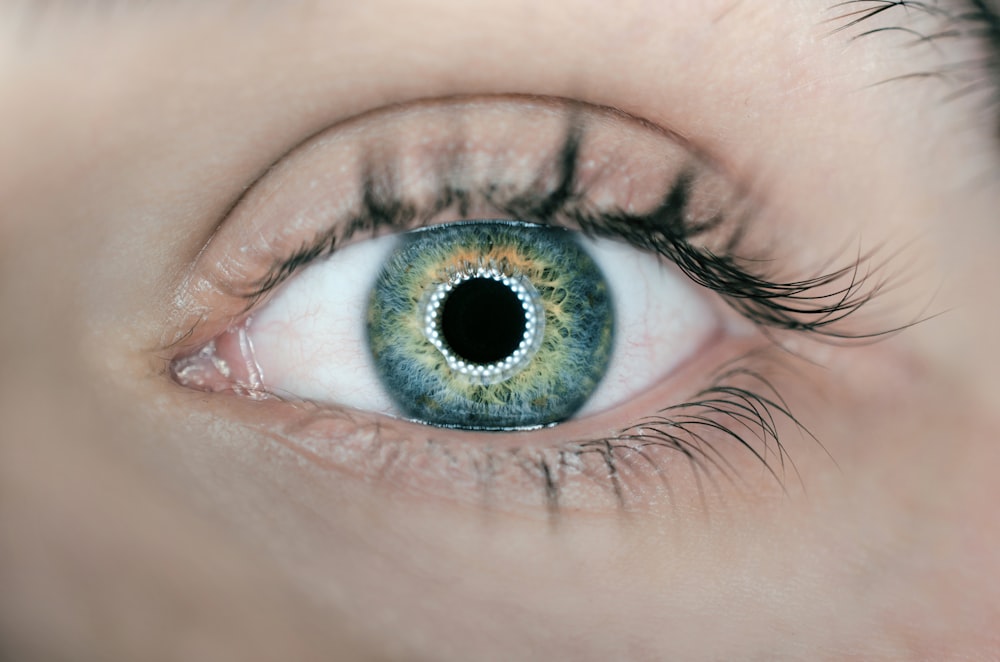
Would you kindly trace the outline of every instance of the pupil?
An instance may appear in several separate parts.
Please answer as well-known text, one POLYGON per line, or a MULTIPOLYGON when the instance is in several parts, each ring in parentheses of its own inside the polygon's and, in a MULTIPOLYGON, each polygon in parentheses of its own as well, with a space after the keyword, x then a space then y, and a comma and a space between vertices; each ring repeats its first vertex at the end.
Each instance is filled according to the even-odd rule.
POLYGON ((501 361, 512 354, 523 338, 526 321, 522 304, 515 292, 501 282, 488 278, 472 278, 461 283, 452 290, 443 304, 440 320, 442 335, 449 348, 458 356, 468 362, 484 365, 501 361))

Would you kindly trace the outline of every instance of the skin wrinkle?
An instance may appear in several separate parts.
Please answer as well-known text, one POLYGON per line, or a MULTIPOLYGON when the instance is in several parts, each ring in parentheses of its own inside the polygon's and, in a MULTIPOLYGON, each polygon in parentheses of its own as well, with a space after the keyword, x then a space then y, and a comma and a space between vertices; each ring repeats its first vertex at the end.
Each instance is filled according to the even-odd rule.
MULTIPOLYGON (((47 172, 45 200, 0 171, 0 199, 14 220, 2 226, 0 349, 0 486, 0 572, 19 581, 0 597, 0 647, 28 645, 48 659, 116 658, 231 658, 361 659, 377 650, 390 659, 586 658, 681 659, 877 659, 887 657, 990 659, 997 653, 996 533, 993 479, 997 423, 988 416, 997 391, 977 388, 979 370, 996 362, 988 332, 981 341, 961 329, 993 329, 982 302, 914 329, 908 349, 965 344, 975 356, 954 362, 940 348, 901 367, 877 346, 861 350, 858 359, 831 348, 829 365, 801 382, 823 396, 799 410, 818 421, 845 471, 834 479, 812 453, 794 456, 811 493, 809 502, 747 491, 723 505, 702 494, 715 523, 706 524, 680 485, 659 517, 621 518, 612 524, 566 517, 557 529, 392 494, 385 479, 366 485, 320 471, 238 426, 236 407, 207 416, 204 395, 165 392, 163 378, 137 377, 132 352, 154 345, 166 317, 138 298, 157 296, 185 265, 196 242, 135 266, 128 258, 158 243, 172 248, 193 226, 200 241, 227 201, 191 205, 197 224, 156 208, 157 182, 181 172, 161 151, 133 147, 127 162, 112 150, 74 184, 65 167, 33 168, 52 157, 136 132, 94 121, 84 142, 52 123, 59 150, 42 141, 20 160, 27 174, 47 172), (106 254, 93 248, 146 210, 177 222, 173 234, 131 234, 106 254), (101 621, 105 637, 87 636, 86 613, 101 621), (74 572, 105 581, 74 584, 74 572), (190 612, 201 630, 180 627, 190 612), (135 199, 128 193, 141 181, 148 184, 135 199), (85 228, 90 240, 60 222, 85 228), (937 370, 947 362, 954 379, 937 370)), ((955 249, 972 268, 991 264, 976 253, 996 244, 969 229, 994 217, 995 195, 964 200, 939 183, 966 161, 935 152, 942 167, 924 178, 924 156, 888 158, 908 137, 913 150, 942 125, 913 125, 905 112, 882 132, 869 131, 847 105, 803 89, 772 115, 796 141, 769 148, 787 156, 788 206, 833 225, 859 218, 877 232, 889 209, 916 225, 954 216, 955 249), (800 176, 811 162, 795 151, 848 178, 845 184, 800 176), (948 215, 902 198, 931 190, 948 215), (795 207, 794 190, 809 184, 815 206, 795 207), (806 100, 828 104, 831 115, 809 115, 806 100), (802 113, 827 123, 803 133, 802 113), (913 177, 911 189, 899 187, 893 176, 913 177), (858 182, 866 175, 880 181, 869 189, 858 182)), ((737 150, 752 126, 769 139, 767 122, 738 124, 734 108, 705 107, 703 122, 737 150)), ((254 129, 243 134, 270 143, 219 187, 233 194, 291 141, 254 129)), ((31 90, 9 97, 12 122, 33 142, 41 133, 19 113, 46 95, 31 90)), ((551 478, 564 464, 560 458, 526 458, 527 467, 551 478)), ((995 271, 985 267, 975 281, 948 274, 983 293, 996 289, 995 271)), ((764 67, 741 72, 765 99, 771 91, 764 67)), ((763 5, 743 0, 717 26, 729 26, 763 5)), ((247 155, 206 140, 221 156, 219 170, 247 155)), ((737 89, 732 104, 755 113, 753 90, 737 89)), ((879 91, 856 101, 882 122, 879 91)), ((181 151, 187 131, 172 137, 189 168, 205 156, 181 151)), ((617 476, 626 470, 596 449, 596 462, 617 476)), ((384 473, 415 468, 391 452, 384 473)), ((157 130, 157 114, 122 106, 157 130)), ((899 87, 900 107, 927 100, 899 87)), ((807 225, 791 232, 829 248, 807 225)), ((569 498, 545 480, 545 501, 569 498)), ((427 39, 429 49, 457 37, 455 32, 427 39)), ((865 77, 849 66, 844 78, 863 86, 865 77)), ((708 99, 715 74, 697 81, 708 99)), ((185 125, 195 131, 203 118, 192 112, 185 125)), ((164 82, 160 98, 183 94, 164 82)), ((250 124, 225 118, 234 134, 250 124)), ((0 130, 0 145, 23 151, 0 130)), ((936 107, 927 112, 972 124, 936 107)), ((300 117, 300 107, 290 102, 285 117, 300 117)))

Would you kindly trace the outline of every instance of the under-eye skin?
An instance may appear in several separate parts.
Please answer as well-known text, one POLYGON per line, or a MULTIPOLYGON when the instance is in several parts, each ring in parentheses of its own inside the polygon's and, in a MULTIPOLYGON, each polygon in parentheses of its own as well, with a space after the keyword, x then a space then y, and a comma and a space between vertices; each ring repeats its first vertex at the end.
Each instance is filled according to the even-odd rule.
MULTIPOLYGON (((337 127, 284 160, 249 192, 200 257, 205 265, 199 281, 185 284, 196 311, 198 292, 218 292, 215 316, 204 315, 175 346, 170 371, 177 383, 197 390, 250 395, 278 439, 324 466, 390 480, 401 489, 451 493, 461 484, 477 496, 501 488, 513 501, 531 501, 521 490, 534 483, 549 509, 564 504, 578 484, 602 491, 621 507, 642 481, 664 482, 660 469, 666 457, 681 457, 701 491, 704 477, 734 477, 746 461, 763 463, 780 484, 787 462, 781 430, 809 439, 778 391, 792 380, 780 365, 795 360, 776 345, 782 332, 846 338, 871 336, 876 330, 849 322, 880 290, 879 266, 866 254, 844 266, 805 278, 774 278, 783 271, 747 243, 760 206, 704 156, 671 134, 611 111, 560 100, 515 99, 448 100, 374 113, 337 127), (321 319, 313 313, 281 317, 299 283, 337 275, 367 295, 356 305, 332 301, 346 325, 330 338, 361 337, 364 341, 317 363, 330 368, 283 389, 269 386, 291 362, 262 356, 270 345, 292 356, 300 322, 321 319), (576 235, 613 240, 624 251, 659 260, 662 280, 636 308, 650 311, 642 343, 635 326, 600 308, 622 297, 604 282, 615 280, 616 265, 590 268, 576 235), (442 328, 450 300, 473 286, 516 301, 526 314, 495 347, 471 348, 442 328), (334 263, 386 233, 416 230, 387 243, 378 276, 367 282, 352 269, 334 271, 334 263), (342 382, 347 395, 364 372, 378 374, 387 397, 377 406, 326 396, 321 384, 342 382), (567 317, 546 307, 545 289, 562 278, 585 287, 562 287, 558 298, 599 294, 567 317), (727 319, 713 331, 700 313, 670 337, 672 318, 707 305, 727 319), (639 381, 629 369, 609 379, 622 343, 647 374, 639 381), (582 341, 574 350, 558 343, 576 324, 582 341), (694 301, 659 319, 655 309, 673 301, 694 301), (427 425, 385 419, 392 412, 427 425), (567 395, 558 407, 540 396, 567 395), (573 378, 561 384, 554 375, 565 369, 573 378), (535 332, 526 330, 530 315, 537 316, 535 332), (546 274, 545 260, 563 264, 546 274), (558 251, 582 251, 570 261, 558 251), (522 253, 511 270, 513 246, 522 253), (595 314, 577 321, 584 308, 595 314)), ((667 480, 683 482, 675 467, 667 480)))
POLYGON ((499 221, 440 225, 406 234, 385 265, 373 288, 367 315, 367 337, 379 376, 403 413, 422 423, 469 429, 526 429, 556 423, 569 417, 590 397, 606 370, 611 351, 614 321, 608 286, 594 261, 566 229, 499 221))

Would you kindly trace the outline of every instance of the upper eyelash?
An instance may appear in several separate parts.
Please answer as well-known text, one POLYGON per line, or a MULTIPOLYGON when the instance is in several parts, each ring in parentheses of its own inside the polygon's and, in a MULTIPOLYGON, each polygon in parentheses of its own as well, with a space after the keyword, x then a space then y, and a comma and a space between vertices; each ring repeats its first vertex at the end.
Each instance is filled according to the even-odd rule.
MULTIPOLYGON (((685 215, 697 174, 693 167, 681 171, 664 193, 656 208, 645 214, 632 214, 621 209, 593 210, 576 172, 583 135, 581 127, 571 120, 561 146, 547 170, 524 189, 516 192, 489 185, 474 191, 445 180, 432 203, 420 206, 401 198, 392 169, 369 166, 363 171, 361 208, 353 217, 325 231, 275 266, 245 294, 249 306, 307 264, 333 252, 342 242, 359 233, 374 233, 380 229, 401 230, 416 228, 450 207, 464 215, 476 201, 516 218, 551 224, 570 224, 586 234, 618 238, 672 261, 695 282, 718 293, 738 312, 763 327, 812 332, 824 337, 849 338, 881 336, 896 330, 851 334, 838 325, 873 299, 889 280, 878 276, 882 265, 861 272, 874 254, 860 254, 851 264, 819 276, 791 281, 769 280, 740 266, 742 260, 759 267, 762 262, 741 259, 738 254, 747 216, 734 218, 719 214, 695 224, 685 215), (723 236, 718 253, 694 244, 698 236, 723 236)), ((679 452, 691 466, 704 506, 706 481, 716 485, 717 474, 733 484, 739 474, 717 445, 719 439, 733 441, 761 463, 784 491, 787 469, 798 475, 778 432, 781 419, 806 438, 819 442, 792 413, 772 384, 742 358, 720 369, 710 386, 681 404, 669 406, 604 438, 577 440, 546 448, 523 447, 501 451, 478 447, 473 463, 485 494, 493 475, 489 467, 508 460, 537 480, 553 521, 560 511, 563 486, 568 466, 599 456, 608 487, 620 510, 629 508, 628 463, 643 462, 660 476, 669 495, 671 487, 649 454, 655 447, 679 452)), ((440 453, 449 461, 455 461, 447 445, 429 440, 423 451, 440 453)), ((314 416, 337 415, 334 411, 315 403, 314 416)), ((402 445, 387 454, 395 461, 408 453, 402 445)))
MULTIPOLYGON (((713 469, 732 483, 737 476, 732 465, 699 430, 721 434, 749 452, 763 465, 773 479, 787 492, 785 480, 788 467, 801 480, 797 470, 778 434, 778 418, 789 421, 802 435, 820 443, 792 413, 771 382, 758 372, 736 362, 723 369, 709 387, 699 392, 687 402, 670 406, 627 427, 611 438, 575 443, 572 451, 577 454, 598 453, 604 461, 615 498, 620 508, 627 507, 624 486, 620 478, 619 461, 625 454, 634 454, 655 466, 644 454, 645 449, 655 447, 675 450, 685 457, 698 479, 702 476, 714 481, 713 469), (768 457, 770 453, 777 459, 777 465, 768 457), (739 380, 745 380, 750 383, 740 387, 739 380)), ((554 491, 550 498, 558 498, 558 484, 547 488, 547 493, 554 491)), ((557 509, 558 502, 549 506, 557 509)))
POLYGON ((816 277, 784 282, 766 279, 739 266, 738 248, 744 231, 739 223, 732 227, 720 253, 697 247, 691 240, 716 230, 730 220, 719 214, 695 226, 686 217, 687 205, 695 176, 691 170, 682 171, 657 207, 645 214, 628 213, 623 210, 599 211, 588 208, 584 195, 574 194, 578 189, 575 178, 580 136, 576 131, 569 133, 558 164, 561 175, 551 194, 537 202, 529 196, 506 203, 491 201, 504 211, 516 216, 523 214, 551 223, 565 217, 587 235, 622 239, 632 245, 658 254, 676 265, 694 282, 722 295, 733 308, 755 323, 774 328, 811 332, 837 338, 863 338, 884 335, 893 331, 851 333, 836 329, 837 324, 869 302, 887 285, 887 279, 869 283, 883 268, 880 264, 861 275, 861 269, 875 253, 861 255, 851 264, 816 277))
POLYGON ((447 209, 456 207, 463 216, 476 198, 502 213, 519 219, 555 225, 571 225, 587 235, 614 238, 656 254, 677 265, 692 281, 721 295, 738 312, 758 325, 845 339, 877 337, 898 330, 849 332, 840 328, 838 324, 870 302, 887 285, 887 278, 876 278, 885 265, 877 265, 862 273, 874 253, 860 255, 850 264, 819 276, 789 281, 771 280, 740 266, 740 262, 763 263, 740 258, 738 250, 746 218, 730 219, 721 213, 697 225, 685 217, 695 176, 694 169, 682 170, 664 194, 660 204, 647 214, 633 214, 620 209, 598 210, 588 205, 586 191, 576 176, 583 130, 572 120, 554 160, 555 184, 544 184, 541 176, 523 190, 512 193, 490 184, 475 192, 445 181, 432 203, 420 207, 400 197, 392 170, 366 167, 362 177, 363 196, 360 211, 345 222, 326 230, 275 266, 242 295, 250 306, 304 266, 333 252, 342 242, 361 232, 373 233, 384 227, 398 232, 420 226, 447 209), (719 253, 695 245, 692 241, 730 222, 732 226, 719 253))
MULTIPOLYGON (((718 215, 693 223, 686 214, 697 175, 695 167, 681 170, 663 194, 660 202, 650 213, 633 214, 621 209, 597 210, 591 207, 577 170, 583 135, 581 127, 571 120, 562 143, 545 171, 522 190, 512 192, 495 185, 472 191, 445 179, 432 203, 419 206, 402 198, 393 169, 368 166, 363 172, 361 209, 345 221, 324 231, 274 267, 245 294, 249 306, 307 264, 328 255, 354 234, 417 228, 451 207, 463 215, 477 201, 512 217, 545 223, 573 226, 586 234, 617 238, 670 260, 695 282, 720 294, 735 310, 762 327, 812 332, 824 337, 849 338, 877 336, 892 332, 850 334, 838 324, 872 300, 888 280, 876 278, 879 268, 862 271, 873 255, 860 255, 847 266, 816 277, 790 281, 768 279, 741 266, 742 261, 760 269, 761 261, 741 260, 739 250, 747 218, 718 215), (694 245, 699 236, 723 237, 717 252, 694 245)), ((718 446, 718 441, 733 441, 759 461, 784 491, 787 469, 798 475, 778 432, 781 419, 806 438, 819 442, 794 415, 769 380, 748 365, 745 356, 719 370, 709 386, 681 404, 669 406, 604 438, 577 440, 546 448, 523 447, 501 451, 478 447, 473 462, 484 493, 488 493, 494 465, 510 461, 537 481, 553 523, 558 519, 567 467, 598 456, 603 476, 620 510, 629 508, 629 476, 639 461, 659 476, 669 496, 671 486, 650 453, 658 448, 680 453, 691 467, 704 506, 706 482, 717 486, 717 475, 733 484, 739 474, 718 446)), ((450 462, 455 461, 447 445, 429 440, 424 452, 439 452, 450 462)), ((314 416, 345 415, 313 403, 316 408, 304 423, 314 416)), ((396 461, 408 453, 402 445, 386 453, 396 461)))

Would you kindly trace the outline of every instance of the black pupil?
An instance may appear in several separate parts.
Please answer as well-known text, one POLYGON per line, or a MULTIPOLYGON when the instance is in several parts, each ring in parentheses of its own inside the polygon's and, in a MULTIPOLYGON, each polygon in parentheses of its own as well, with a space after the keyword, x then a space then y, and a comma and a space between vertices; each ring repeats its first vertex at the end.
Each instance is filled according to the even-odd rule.
POLYGON ((486 278, 472 278, 461 283, 452 290, 443 304, 440 320, 442 334, 447 345, 453 353, 467 362, 483 365, 499 362, 511 355, 518 346, 524 335, 526 320, 522 304, 515 292, 501 282, 486 278))

